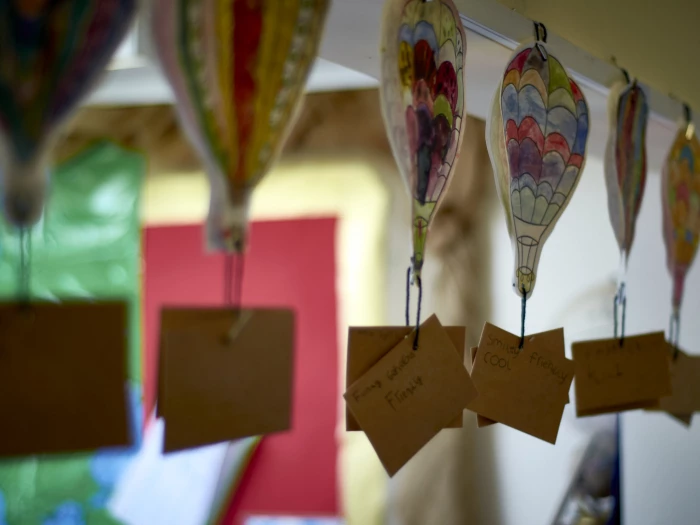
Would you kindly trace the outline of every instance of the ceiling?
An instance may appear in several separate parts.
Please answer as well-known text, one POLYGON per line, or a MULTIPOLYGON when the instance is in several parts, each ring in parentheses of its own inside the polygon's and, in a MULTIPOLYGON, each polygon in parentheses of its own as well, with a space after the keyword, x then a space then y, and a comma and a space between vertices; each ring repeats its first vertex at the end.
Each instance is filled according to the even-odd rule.
MULTIPOLYGON (((631 75, 662 93, 670 94, 696 108, 700 115, 700 2, 695 0, 496 0, 527 18, 541 22, 551 31, 598 58, 610 62, 612 55, 616 58, 618 65, 627 69, 631 75)), ((468 15, 469 0, 455 0, 461 12, 468 15)))
MULTIPOLYGON (((679 64, 698 64, 694 50, 700 50, 700 31, 696 34, 693 23, 700 19, 700 2, 609 0, 517 0, 454 0, 464 17, 483 22, 484 27, 468 29, 467 76, 466 100, 468 113, 479 118, 485 119, 493 91, 512 52, 513 46, 481 35, 504 28, 516 42, 533 35, 528 19, 538 20, 546 24, 551 35, 558 35, 557 52, 568 50, 567 66, 589 78, 597 77, 597 85, 581 83, 590 107, 591 127, 589 150, 591 155, 602 156, 607 134, 607 74, 620 75, 610 64, 610 55, 615 55, 619 64, 654 88, 657 94, 672 93, 697 108, 696 117, 700 115, 700 91, 693 88, 700 83, 700 69, 689 66, 682 70, 679 64), (673 34, 673 38, 653 38, 657 21, 664 32, 673 34), (695 4, 682 10, 681 3, 695 4), (597 13, 605 13, 605 18, 597 19, 597 13)), ((384 0, 332 0, 318 61, 307 87, 311 91, 376 86, 379 70, 379 34, 384 0)), ((136 42, 125 43, 120 56, 90 102, 103 105, 148 104, 172 101, 172 95, 153 60, 144 26, 136 27, 136 42)), ((649 162, 652 169, 659 169, 676 127, 668 120, 653 118, 647 130, 649 162)), ((660 112, 673 120, 681 114, 679 105, 661 95, 671 110, 660 112)))

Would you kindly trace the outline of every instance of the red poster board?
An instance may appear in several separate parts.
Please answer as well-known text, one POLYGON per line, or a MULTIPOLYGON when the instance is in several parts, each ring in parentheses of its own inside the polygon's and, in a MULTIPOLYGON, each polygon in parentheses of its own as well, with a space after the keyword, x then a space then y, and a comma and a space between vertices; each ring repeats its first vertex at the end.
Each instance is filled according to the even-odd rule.
MULTIPOLYGON (((252 223, 249 247, 246 257, 242 299, 244 306, 290 307, 296 311, 296 328, 293 415, 292 431, 263 439, 245 475, 224 522, 239 525, 244 516, 250 514, 338 514, 335 429, 337 422, 338 368, 337 314, 336 310, 335 219, 305 219, 252 223)), ((145 398, 146 414, 150 414, 155 401, 160 307, 167 305, 218 305, 223 303, 224 259, 221 255, 205 253, 202 225, 146 227, 144 284, 145 304, 145 398)))

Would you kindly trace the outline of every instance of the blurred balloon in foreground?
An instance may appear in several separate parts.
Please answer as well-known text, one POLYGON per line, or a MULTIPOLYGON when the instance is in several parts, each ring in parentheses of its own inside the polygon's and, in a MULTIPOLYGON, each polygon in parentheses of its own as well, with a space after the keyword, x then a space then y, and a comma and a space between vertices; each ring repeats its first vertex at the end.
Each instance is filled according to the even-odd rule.
POLYGON ((609 132, 605 155, 605 173, 608 197, 608 205, 610 218, 625 266, 634 238, 636 221, 640 209, 646 182, 646 131, 649 111, 645 93, 636 81, 623 83, 619 81, 612 86, 608 101, 609 119, 609 132))
POLYGON ((37 222, 42 212, 48 178, 47 159, 61 125, 86 96, 99 78, 127 31, 137 7, 137 0, 5 0, 0 3, 0 157, 2 161, 4 213, 9 222, 19 226, 29 226, 37 222))
POLYGON ((408 187, 412 202, 413 246, 413 272, 420 278, 428 228, 445 193, 455 167, 462 139, 465 113, 464 90, 464 70, 466 51, 466 36, 457 10, 451 0, 387 0, 384 12, 381 51, 381 83, 380 92, 383 115, 390 143, 400 171, 408 187))
POLYGON ((203 162, 211 183, 211 198, 207 230, 210 247, 221 250, 241 252, 245 249, 250 192, 267 171, 282 147, 303 93, 308 74, 315 59, 329 0, 154 0, 151 19, 155 45, 164 71, 174 91, 181 125, 203 162))
POLYGON ((486 140, 493 167, 497 190, 505 213, 514 253, 513 289, 521 297, 530 297, 535 285, 538 265, 544 243, 567 205, 577 185, 584 165, 588 132, 588 107, 582 92, 555 56, 549 53, 542 41, 524 45, 517 49, 511 58, 497 90, 487 119, 486 140))
POLYGON ((679 128, 662 170, 663 222, 663 229, 667 255, 667 265, 673 280, 673 313, 677 317, 681 306, 686 274, 696 255, 700 230, 700 143, 695 133, 693 124, 688 122, 679 128))

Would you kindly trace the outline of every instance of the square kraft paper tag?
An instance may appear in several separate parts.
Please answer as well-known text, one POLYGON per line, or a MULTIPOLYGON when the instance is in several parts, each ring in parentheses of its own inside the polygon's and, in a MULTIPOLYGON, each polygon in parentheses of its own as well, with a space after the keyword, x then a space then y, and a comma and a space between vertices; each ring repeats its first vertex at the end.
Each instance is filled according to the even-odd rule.
POLYGON ((163 372, 166 353, 164 349, 165 341, 165 335, 175 329, 180 329, 188 327, 196 326, 198 322, 204 321, 218 317, 222 319, 229 319, 231 315, 228 310, 216 307, 166 307, 161 309, 159 336, 157 370, 157 394, 156 417, 161 418, 165 416, 165 397, 162 391, 164 382, 163 379, 163 372))
POLYGON ((563 328, 528 336, 522 350, 518 349, 520 338, 486 322, 476 355, 472 376, 480 396, 469 404, 468 408, 487 419, 499 422, 553 444, 556 440, 565 405, 568 401, 568 393, 573 377, 574 367, 573 362, 565 358, 563 328))
POLYGON ((413 350, 413 334, 405 338, 348 388, 344 395, 346 402, 377 453, 387 472, 392 476, 441 430, 453 421, 478 394, 464 365, 445 330, 434 314, 420 328, 418 350, 413 350))
MULTIPOLYGON (((479 414, 476 414, 477 426, 478 428, 482 428, 488 426, 490 426, 497 423, 497 422, 489 419, 479 414)), ((472 373, 478 350, 478 347, 471 347, 470 352, 471 366, 470 373, 472 373)))
MULTIPOLYGON (((490 426, 497 423, 497 422, 489 419, 476 413, 477 427, 482 429, 483 427, 490 426)), ((472 347, 470 350, 471 361, 472 365, 472 369, 470 369, 470 373, 473 368, 474 362, 475 362, 478 350, 478 347, 472 347)), ((571 401, 567 394, 567 404, 571 401)))
MULTIPOLYGON (((412 333, 413 327, 350 327, 348 337, 347 363, 346 370, 346 389, 350 386, 364 374, 388 352, 412 333)), ((458 353, 460 359, 464 362, 466 328, 457 326, 443 327, 458 353)), ((362 430, 348 407, 346 407, 346 431, 358 431, 362 430)), ((463 424, 463 414, 461 413, 445 428, 461 428, 463 424)))
POLYGON ((294 331, 294 316, 292 311, 280 309, 262 309, 248 310, 212 309, 196 312, 196 322, 185 322, 181 328, 174 327, 164 334, 161 396, 164 400, 165 412, 164 452, 169 452, 252 436, 267 434, 289 430, 291 421, 294 331))
POLYGON ((127 446, 131 444, 127 398, 127 304, 120 302, 68 302, 64 303, 32 303, 26 306, 14 304, 0 304, 0 419, 2 426, 0 433, 0 456, 29 455, 88 451, 104 447, 127 446))
POLYGON ((681 419, 684 423, 689 424, 686 420, 695 412, 700 412, 700 356, 689 355, 681 351, 675 352, 672 346, 668 344, 667 349, 671 376, 672 394, 659 399, 657 405, 651 410, 661 410, 673 415, 684 415, 681 419))
POLYGON ((671 394, 671 380, 668 362, 668 349, 663 331, 643 335, 626 337, 621 347, 619 338, 581 342, 572 344, 572 352, 576 369, 576 379, 575 386, 577 413, 579 417, 651 407, 655 406, 660 398, 671 394))

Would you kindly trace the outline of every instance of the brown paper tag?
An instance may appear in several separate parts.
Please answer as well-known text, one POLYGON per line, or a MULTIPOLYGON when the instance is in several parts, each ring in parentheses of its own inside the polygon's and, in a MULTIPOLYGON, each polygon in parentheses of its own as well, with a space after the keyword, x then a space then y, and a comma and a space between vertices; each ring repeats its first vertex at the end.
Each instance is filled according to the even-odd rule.
POLYGON ((692 423, 693 414, 678 414, 668 413, 668 415, 682 424, 687 427, 690 427, 692 423))
POLYGON ((172 326, 164 335, 164 352, 161 393, 166 406, 165 421, 164 451, 169 452, 252 436, 284 431, 291 427, 291 412, 294 327, 293 311, 260 309, 252 310, 203 309, 194 313, 195 321, 184 321, 181 327, 172 326))
POLYGON ((162 392, 164 381, 162 381, 165 356, 164 346, 165 344, 165 335, 174 329, 196 326, 199 322, 204 321, 218 315, 224 319, 228 318, 225 310, 220 308, 212 307, 207 308, 201 307, 182 308, 170 307, 161 309, 158 355, 157 392, 156 417, 160 418, 165 416, 165 397, 162 392))
POLYGON ((15 304, 0 304, 0 419, 2 426, 0 433, 0 456, 87 451, 99 448, 130 445, 129 418, 127 411, 127 305, 120 302, 88 303, 68 302, 62 304, 34 303, 23 308, 15 304))
POLYGON ((486 323, 483 330, 472 375, 480 396, 469 404, 469 409, 484 417, 499 422, 548 442, 555 443, 574 372, 573 362, 565 358, 563 328, 528 336, 522 350, 518 349, 520 337, 486 323))
MULTIPOLYGON (((482 428, 488 426, 496 424, 497 422, 487 418, 479 414, 476 414, 477 426, 478 428, 482 428)), ((473 371, 473 367, 475 362, 478 349, 478 347, 473 347, 470 349, 470 353, 472 368, 470 371, 471 373, 473 371)))
POLYGON ((413 335, 403 339, 345 392, 344 397, 353 414, 366 434, 388 473, 392 476, 429 441, 460 414, 471 400, 478 395, 464 364, 437 318, 434 314, 420 327, 419 344, 418 350, 413 351, 413 335))
POLYGON ((572 352, 576 368, 575 391, 578 417, 618 412, 654 406, 660 397, 671 395, 671 383, 667 355, 667 348, 663 331, 637 336, 625 337, 622 347, 619 339, 610 339, 580 342, 572 344, 572 352))
POLYGON ((691 356, 679 350, 676 355, 672 345, 667 345, 671 378, 672 394, 659 400, 654 409, 665 411, 671 414, 681 414, 685 416, 690 416, 695 412, 700 412, 700 356, 691 356))
MULTIPOLYGON (((353 327, 349 328, 346 375, 346 388, 348 388, 364 374, 386 354, 412 332, 412 327, 353 327)), ((454 326, 443 327, 458 353, 460 359, 464 362, 466 328, 454 326)), ((346 407, 346 431, 358 431, 362 430, 348 407, 346 407)), ((463 428, 463 414, 461 413, 445 428, 463 428)))

